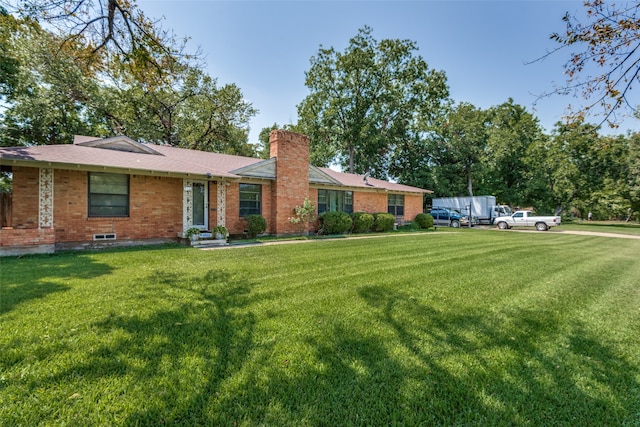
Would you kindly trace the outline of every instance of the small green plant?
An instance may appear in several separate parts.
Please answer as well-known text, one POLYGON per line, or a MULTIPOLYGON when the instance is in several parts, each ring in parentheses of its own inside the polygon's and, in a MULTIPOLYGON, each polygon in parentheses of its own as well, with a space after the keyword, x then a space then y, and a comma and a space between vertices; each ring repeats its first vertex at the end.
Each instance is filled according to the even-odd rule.
POLYGON ((353 225, 352 226, 352 233, 365 233, 370 231, 372 227, 374 222, 374 218, 371 214, 364 212, 356 212, 352 214, 353 225))
POLYGON ((382 232, 391 231, 393 228, 395 221, 394 215, 387 213, 375 213, 374 216, 374 223, 373 227, 374 231, 382 232))
POLYGON ((302 206, 296 206, 294 209, 295 216, 288 219, 290 223, 295 224, 301 224, 301 232, 304 232, 307 225, 314 221, 316 216, 316 209, 315 205, 311 202, 309 198, 305 198, 302 206))
POLYGON ((228 237, 228 231, 226 227, 221 225, 217 225, 219 226, 214 227, 212 231, 215 234, 219 234, 223 236, 224 238, 228 237))
POLYGON ((430 214, 424 213, 420 213, 416 215, 415 219, 415 223, 417 223, 421 229, 427 229, 432 228, 434 224, 434 220, 432 216, 430 214))
POLYGON ((185 233, 185 236, 189 239, 193 239, 198 237, 200 233, 200 229, 199 229, 195 227, 190 227, 192 228, 187 229, 185 233))
POLYGON ((264 233, 266 229, 267 225, 266 220, 262 215, 257 214, 254 214, 246 216, 248 236, 251 238, 254 238, 260 234, 264 233))
POLYGON ((331 212, 325 212, 319 216, 321 224, 320 230, 320 234, 342 234, 348 232, 351 228, 353 221, 348 213, 335 211, 331 212))

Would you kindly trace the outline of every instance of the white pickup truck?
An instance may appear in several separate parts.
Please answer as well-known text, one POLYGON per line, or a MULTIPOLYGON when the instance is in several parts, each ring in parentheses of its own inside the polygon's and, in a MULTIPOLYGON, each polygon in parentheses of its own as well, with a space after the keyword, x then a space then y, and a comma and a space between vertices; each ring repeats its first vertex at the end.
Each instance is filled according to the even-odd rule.
POLYGON ((512 227, 527 226, 535 226, 536 230, 540 231, 544 231, 553 226, 557 226, 561 224, 561 218, 558 216, 534 216, 532 211, 517 211, 510 216, 502 216, 495 219, 494 223, 497 224, 499 229, 508 229, 512 227))

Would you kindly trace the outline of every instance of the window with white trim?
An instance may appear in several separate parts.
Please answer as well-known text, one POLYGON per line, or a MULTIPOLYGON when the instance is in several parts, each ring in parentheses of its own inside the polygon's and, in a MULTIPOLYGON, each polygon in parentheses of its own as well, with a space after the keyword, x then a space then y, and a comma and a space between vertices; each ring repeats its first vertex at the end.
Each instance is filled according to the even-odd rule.
POLYGON ((395 216, 404 216, 404 195, 400 194, 388 194, 388 213, 392 214, 395 216))
POLYGON ((324 189, 318 189, 318 214, 325 212, 340 211, 348 213, 353 213, 353 192, 351 191, 330 190, 324 189))
POLYGON ((261 215, 261 207, 262 185, 258 184, 241 184, 239 186, 239 195, 240 207, 239 213, 240 217, 245 217, 252 214, 257 214, 261 215))
POLYGON ((88 175, 88 217, 129 217, 129 175, 121 174, 90 172, 88 175))

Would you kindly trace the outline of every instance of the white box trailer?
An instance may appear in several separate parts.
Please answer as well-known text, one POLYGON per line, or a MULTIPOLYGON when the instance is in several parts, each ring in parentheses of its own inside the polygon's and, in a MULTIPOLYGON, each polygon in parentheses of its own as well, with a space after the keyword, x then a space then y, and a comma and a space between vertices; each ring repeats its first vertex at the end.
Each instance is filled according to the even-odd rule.
POLYGON ((512 212, 510 207, 506 205, 497 205, 495 196, 465 196, 461 197, 454 197, 436 198, 432 199, 432 207, 445 207, 451 209, 457 209, 464 216, 469 214, 469 208, 471 208, 471 218, 476 217, 481 224, 493 224, 493 220, 500 216, 511 215, 512 212))

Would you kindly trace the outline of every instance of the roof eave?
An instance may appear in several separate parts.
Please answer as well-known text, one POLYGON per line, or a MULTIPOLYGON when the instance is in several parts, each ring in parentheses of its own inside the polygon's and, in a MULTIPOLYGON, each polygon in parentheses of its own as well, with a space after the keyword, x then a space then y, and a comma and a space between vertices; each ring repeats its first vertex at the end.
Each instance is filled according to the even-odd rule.
POLYGON ((384 193, 414 194, 429 194, 434 192, 431 190, 418 189, 414 190, 405 190, 385 188, 386 187, 370 186, 365 187, 343 184, 339 183, 335 184, 329 184, 313 182, 310 182, 310 188, 317 188, 334 189, 350 191, 384 193))
POLYGON ((276 158, 271 158, 266 160, 262 161, 246 166, 245 166, 229 171, 229 173, 243 177, 264 179, 273 180, 276 178, 276 158))
POLYGON ((197 177, 201 179, 215 181, 215 180, 238 181, 243 177, 233 174, 200 173, 173 171, 167 171, 113 166, 97 165, 90 165, 75 163, 70 163, 30 160, 6 158, 0 158, 0 164, 8 166, 37 167, 44 167, 63 170, 74 170, 92 172, 100 172, 121 173, 142 175, 171 177, 176 178, 190 178, 197 177))

